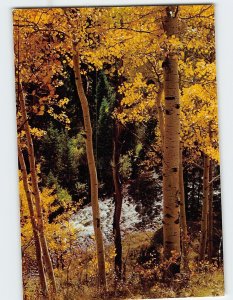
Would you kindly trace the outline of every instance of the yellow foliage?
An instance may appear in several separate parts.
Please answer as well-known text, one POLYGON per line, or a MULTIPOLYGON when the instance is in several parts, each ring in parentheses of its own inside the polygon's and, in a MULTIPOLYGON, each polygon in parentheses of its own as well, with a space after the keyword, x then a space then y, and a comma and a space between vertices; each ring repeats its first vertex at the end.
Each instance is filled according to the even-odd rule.
MULTIPOLYGON (((69 220, 71 216, 69 212, 63 213, 62 217, 58 217, 52 222, 50 224, 48 218, 51 213, 55 212, 59 208, 61 204, 57 200, 56 194, 53 189, 43 188, 41 196, 45 233, 48 242, 49 248, 52 252, 64 252, 70 247, 70 243, 67 241, 74 243, 77 238, 77 231, 69 220)), ((21 207, 20 209, 21 213, 21 244, 22 248, 28 245, 33 238, 32 228, 31 224, 30 217, 27 200, 23 184, 21 177, 21 172, 19 172, 19 191, 21 207)), ((34 247, 27 248, 27 254, 33 258, 35 258, 35 254, 34 247)), ((70 205, 69 201, 68 203, 63 202, 64 210, 70 205)))
POLYGON ((208 155, 217 162, 219 163, 218 135, 217 103, 216 94, 216 87, 214 82, 206 86, 200 84, 196 84, 189 87, 183 89, 181 99, 181 137, 184 142, 184 146, 191 148, 195 148, 197 144, 200 152, 201 151, 208 155))

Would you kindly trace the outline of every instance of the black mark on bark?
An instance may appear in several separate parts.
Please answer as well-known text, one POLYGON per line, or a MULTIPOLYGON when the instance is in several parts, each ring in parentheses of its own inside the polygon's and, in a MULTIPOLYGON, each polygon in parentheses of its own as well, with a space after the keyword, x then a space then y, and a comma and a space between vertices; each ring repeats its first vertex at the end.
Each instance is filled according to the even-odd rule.
POLYGON ((171 96, 167 96, 166 98, 165 96, 165 100, 175 100, 175 97, 171 96))

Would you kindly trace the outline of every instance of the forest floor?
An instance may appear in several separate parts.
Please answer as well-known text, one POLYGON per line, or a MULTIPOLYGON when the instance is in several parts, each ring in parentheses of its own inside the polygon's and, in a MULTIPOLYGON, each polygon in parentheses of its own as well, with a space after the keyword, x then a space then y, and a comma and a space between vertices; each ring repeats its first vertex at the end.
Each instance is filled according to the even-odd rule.
MULTIPOLYGON (((189 275, 180 273, 171 280, 164 282, 160 277, 160 271, 159 264, 153 268, 147 269, 139 266, 138 262, 138 258, 142 250, 149 246, 152 235, 152 232, 134 232, 128 234, 123 240, 123 271, 126 280, 116 284, 114 278, 113 254, 112 256, 113 245, 106 246, 107 268, 107 273, 108 289, 107 294, 99 293, 96 288, 96 280, 95 273, 91 271, 93 266, 88 264, 84 265, 80 268, 78 259, 72 258, 72 262, 68 273, 67 269, 61 270, 57 268, 56 273, 61 280, 58 284, 59 292, 55 300, 100 300, 104 299, 108 300, 125 299, 151 299, 162 298, 220 296, 224 295, 224 284, 223 267, 216 264, 218 263, 211 264, 208 262, 199 263, 195 260, 196 252, 191 250, 189 256, 189 275), (84 276, 80 276, 83 272, 84 276)), ((41 298, 32 296, 36 294, 37 279, 35 277, 29 279, 27 283, 28 299, 32 300, 41 298)), ((84 257, 92 263, 91 258, 84 257)))

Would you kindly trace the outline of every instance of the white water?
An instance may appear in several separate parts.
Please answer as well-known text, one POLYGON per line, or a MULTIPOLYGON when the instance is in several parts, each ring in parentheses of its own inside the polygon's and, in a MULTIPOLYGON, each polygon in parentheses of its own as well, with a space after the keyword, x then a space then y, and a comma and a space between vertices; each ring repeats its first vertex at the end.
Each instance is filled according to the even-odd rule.
MULTIPOLYGON (((122 208, 121 221, 120 225, 123 238, 126 233, 132 232, 136 232, 142 230, 154 230, 161 226, 161 214, 154 216, 153 220, 148 220, 146 223, 146 227, 142 225, 142 217, 137 211, 137 206, 132 198, 128 194, 127 189, 123 189, 123 203, 122 208)), ((73 219, 74 224, 78 231, 78 240, 83 243, 88 244, 92 243, 94 240, 94 232, 92 222, 92 210, 90 204, 80 210, 73 219)), ((113 238, 112 231, 113 216, 114 210, 114 205, 113 198, 107 198, 103 199, 100 199, 99 204, 100 209, 101 221, 102 230, 105 242, 111 243, 113 238)), ((161 203, 155 202, 151 209, 156 211, 160 206, 161 208, 161 203)))

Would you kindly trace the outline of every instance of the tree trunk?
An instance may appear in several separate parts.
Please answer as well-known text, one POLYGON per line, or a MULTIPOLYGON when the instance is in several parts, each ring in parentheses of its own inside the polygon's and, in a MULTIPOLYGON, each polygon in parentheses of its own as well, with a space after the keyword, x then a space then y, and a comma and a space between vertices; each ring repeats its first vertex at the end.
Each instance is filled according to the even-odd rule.
POLYGON ((200 249, 199 252, 199 260, 203 260, 205 259, 207 240, 208 218, 209 210, 209 183, 210 165, 210 161, 209 156, 208 156, 204 154, 204 165, 203 184, 203 197, 202 210, 201 229, 200 249))
POLYGON ((40 193, 38 185, 34 152, 34 148, 29 126, 28 121, 25 104, 25 101, 22 88, 20 84, 19 99, 20 105, 20 109, 22 116, 22 122, 26 135, 27 148, 28 152, 30 168, 32 186, 33 194, 35 198, 35 203, 37 215, 37 225, 43 254, 43 258, 48 275, 53 287, 53 292, 56 293, 56 283, 52 263, 48 249, 47 242, 44 232, 44 225, 40 193))
POLYGON ((209 209, 208 228, 208 258, 210 262, 212 260, 213 252, 213 180, 213 170, 214 164, 213 160, 210 160, 210 165, 209 182, 209 209))
POLYGON ((119 139, 121 131, 121 125, 115 119, 114 126, 113 151, 112 162, 112 169, 114 188, 115 193, 114 191, 115 208, 113 220, 113 229, 115 248, 116 255, 115 258, 115 273, 117 278, 121 280, 122 272, 122 250, 121 235, 120 222, 122 206, 122 196, 120 180, 119 175, 119 161, 120 157, 119 144, 119 139))
MULTIPOLYGON (((163 225, 164 247, 164 258, 167 259, 171 258, 175 254, 177 257, 177 261, 173 264, 169 270, 172 275, 180 271, 180 211, 179 188, 179 171, 180 141, 180 117, 179 88, 178 62, 175 53, 169 52, 163 63, 164 81, 165 111, 164 144, 163 177, 163 225)), ((164 26, 167 36, 176 35, 178 31, 178 24, 176 14, 175 15, 172 7, 166 7, 167 15, 164 22, 164 26)))
POLYGON ((185 198, 184 186, 183 171, 183 144, 184 143, 180 142, 180 156, 179 175, 179 181, 180 201, 180 216, 181 228, 182 248, 182 252, 184 268, 185 271, 188 271, 188 261, 187 257, 188 251, 188 237, 187 226, 186 217, 185 198))
POLYGON ((96 247, 98 264, 99 282, 99 286, 104 290, 106 290, 106 282, 105 261, 105 257, 101 224, 99 208, 98 197, 98 182, 93 148, 92 133, 92 129, 88 102, 84 90, 80 70, 80 64, 79 51, 77 42, 73 42, 73 57, 74 69, 76 85, 77 90, 81 104, 83 114, 84 126, 86 137, 86 147, 88 166, 90 175, 91 191, 91 200, 93 216, 93 221, 96 243, 96 247))
POLYGON ((33 231, 33 234, 35 246, 36 259, 37 259, 39 277, 43 296, 46 299, 48 299, 48 290, 47 285, 46 278, 43 265, 42 253, 41 244, 37 228, 36 220, 34 212, 32 197, 28 182, 26 167, 22 151, 20 147, 20 142, 18 139, 18 154, 20 166, 22 174, 22 178, 26 195, 29 211, 30 215, 30 219, 33 231))

